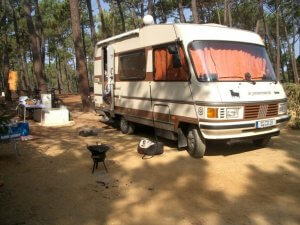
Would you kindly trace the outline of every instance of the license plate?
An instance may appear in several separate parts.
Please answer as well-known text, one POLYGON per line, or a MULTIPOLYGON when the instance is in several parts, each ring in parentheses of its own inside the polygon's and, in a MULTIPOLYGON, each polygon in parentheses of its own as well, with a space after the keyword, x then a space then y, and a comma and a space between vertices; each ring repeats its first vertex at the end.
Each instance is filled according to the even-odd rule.
POLYGON ((268 119, 270 120, 264 120, 256 121, 256 128, 263 128, 270 127, 276 125, 276 120, 272 119, 268 119))

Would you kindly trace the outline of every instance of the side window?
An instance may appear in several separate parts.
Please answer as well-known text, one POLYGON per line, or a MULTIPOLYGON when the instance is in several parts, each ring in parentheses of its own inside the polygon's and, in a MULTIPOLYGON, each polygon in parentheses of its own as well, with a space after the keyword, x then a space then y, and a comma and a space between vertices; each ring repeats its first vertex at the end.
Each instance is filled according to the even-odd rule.
POLYGON ((190 77, 183 49, 181 46, 176 46, 175 44, 171 44, 171 45, 158 48, 155 48, 153 52, 154 56, 154 80, 157 81, 185 81, 189 80, 190 77), (167 49, 171 47, 172 47, 174 52, 174 49, 176 53, 175 55, 173 51, 172 54, 169 52, 171 51, 167 49), (177 65, 174 65, 174 61, 176 61, 173 57, 178 57, 177 62, 178 60, 177 65))
POLYGON ((143 50, 127 53, 121 54, 119 57, 119 71, 118 71, 120 78, 120 80, 143 80, 145 79, 146 71, 146 62, 145 51, 143 48, 143 50))

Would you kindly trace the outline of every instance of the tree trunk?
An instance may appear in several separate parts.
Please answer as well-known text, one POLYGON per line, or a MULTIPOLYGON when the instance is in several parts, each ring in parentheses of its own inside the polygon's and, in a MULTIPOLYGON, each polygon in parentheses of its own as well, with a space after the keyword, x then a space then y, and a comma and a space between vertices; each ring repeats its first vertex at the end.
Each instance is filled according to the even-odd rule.
MULTIPOLYGON (((61 93, 61 82, 59 73, 56 72, 57 84, 57 88, 60 95, 61 93)), ((58 59, 59 57, 58 52, 55 57, 55 61, 56 71, 57 71, 61 70, 59 68, 58 59)))
POLYGON ((135 13, 134 9, 131 9, 129 6, 129 10, 131 14, 131 18, 132 24, 134 27, 135 30, 138 26, 139 28, 139 26, 136 14, 135 13))
POLYGON ((255 31, 257 33, 259 32, 260 24, 262 20, 264 12, 263 9, 263 0, 259 0, 259 7, 257 17, 257 19, 255 31))
POLYGON ((71 93, 70 84, 70 78, 68 73, 67 64, 66 54, 64 54, 63 62, 64 66, 65 77, 67 82, 65 83, 67 83, 67 87, 68 93, 71 93))
MULTIPOLYGON (((38 0, 34 0, 35 2, 35 8, 36 20, 35 25, 36 23, 36 29, 39 39, 39 43, 41 51, 41 58, 43 66, 43 70, 44 72, 45 57, 45 40, 43 31, 42 16, 41 18, 39 7, 38 0)), ((46 81, 46 77, 45 73, 43 73, 45 79, 46 81)))
POLYGON ((270 34, 268 26, 264 16, 263 15, 263 19, 265 34, 267 38, 268 42, 266 42, 266 46, 268 51, 269 51, 269 53, 271 56, 271 60, 274 65, 276 61, 275 56, 276 58, 274 51, 273 52, 272 38, 270 34))
POLYGON ((224 0, 224 25, 228 25, 227 16, 227 9, 228 11, 227 2, 228 4, 227 0, 224 0))
POLYGON ((95 27, 93 17, 91 4, 91 0, 86 0, 88 10, 90 25, 91 34, 93 43, 93 50, 95 46, 97 41, 95 27))
POLYGON ((135 28, 136 28, 140 27, 140 23, 137 15, 135 10, 135 6, 134 4, 130 4, 130 6, 128 6, 128 10, 130 11, 132 19, 132 23, 135 28))
POLYGON ((165 10, 164 3, 162 0, 160 5, 162 14, 161 15, 161 23, 166 23, 167 21, 167 15, 166 17, 167 14, 165 10))
POLYGON ((227 8, 228 16, 229 26, 232 27, 232 19, 231 10, 232 4, 230 1, 227 5, 228 10, 227 8))
MULTIPOLYGON (((8 50, 7 33, 8 27, 7 23, 7 19, 8 19, 6 15, 7 11, 5 4, 5 2, 3 2, 3 8, 4 14, 0 21, 0 25, 3 30, 3 34, 1 35, 1 39, 3 46, 1 62, 3 59, 3 65, 2 63, 3 69, 3 76, 5 92, 5 97, 6 101, 12 101, 11 97, 11 93, 9 89, 8 81, 9 71, 9 55, 8 50)), ((2 33, 1 31, 0 35, 2 33)))
POLYGON ((64 91, 64 84, 62 75, 62 71, 61 60, 59 53, 58 55, 58 59, 59 73, 60 80, 61 86, 61 91, 65 92, 64 91))
POLYGON ((283 82, 286 82, 286 79, 284 71, 284 62, 282 52, 282 44, 280 44, 280 60, 281 58, 280 63, 280 67, 282 76, 283 82))
POLYGON ((78 0, 69 0, 71 14, 72 32, 73 39, 74 43, 76 59, 76 70, 78 75, 79 81, 79 88, 81 96, 83 111, 87 111, 91 110, 91 102, 89 97, 90 95, 88 80, 87 73, 85 65, 85 61, 83 48, 83 44, 81 36, 80 27, 80 20, 79 11, 78 0))
POLYGON ((288 82, 291 83, 292 81, 290 74, 288 70, 289 68, 288 63, 287 54, 285 50, 285 47, 282 42, 282 48, 284 56, 284 60, 285 64, 284 66, 285 66, 287 70, 288 82))
POLYGON ((68 93, 71 93, 70 83, 71 85, 70 77, 68 71, 68 63, 67 56, 66 57, 67 50, 64 41, 62 44, 63 48, 63 52, 64 52, 63 56, 63 60, 64 70, 65 76, 67 87, 68 93))
MULTIPOLYGON (((5 90, 4 80, 3 71, 0 70, 0 87, 1 91, 0 94, 3 94, 1 93, 4 89, 5 90)), ((0 62, 0 68, 3 68, 2 59, 0 62)), ((1 54, 1 60, 3 56, 1 54)))
POLYGON ((154 20, 155 25, 157 22, 156 14, 155 13, 154 8, 154 4, 153 0, 148 0, 147 14, 152 16, 154 20))
POLYGON ((180 18, 180 22, 182 23, 186 23, 186 21, 183 10, 182 0, 179 0, 178 3, 178 10, 180 18))
POLYGON ((144 8, 144 4, 145 3, 141 2, 140 11, 141 9, 141 19, 145 18, 144 17, 144 12, 145 14, 144 8))
POLYGON ((124 16, 120 0, 116 0, 117 3, 120 16, 122 25, 122 30, 120 31, 125 32, 126 31, 125 22, 124 16))
POLYGON ((154 17, 153 13, 154 15, 154 9, 153 0, 148 0, 148 10, 147 14, 150 15, 152 15, 154 17))
POLYGON ((115 15, 115 8, 113 0, 110 4, 111 14, 112 27, 111 25, 112 29, 112 36, 116 35, 115 34, 115 18, 114 13, 115 15))
POLYGON ((90 79, 90 76, 88 75, 90 75, 87 64, 87 53, 86 49, 85 36, 84 27, 84 23, 82 20, 81 25, 82 38, 84 57, 86 70, 88 79, 88 83, 90 79))
POLYGON ((9 60, 7 44, 7 36, 6 31, 3 38, 4 39, 3 44, 4 44, 3 49, 3 69, 4 79, 5 93, 5 97, 6 101, 12 101, 11 97, 11 93, 9 89, 8 81, 9 71, 9 60))
POLYGON ((38 87, 41 91, 41 93, 47 93, 47 84, 44 78, 43 64, 42 62, 41 51, 39 43, 39 38, 36 32, 31 15, 31 9, 28 0, 24 0, 24 10, 27 23, 28 30, 30 41, 33 58, 33 63, 34 71, 38 85, 38 87))
POLYGON ((197 8, 196 0, 191 0, 191 4, 193 20, 195 24, 199 24, 199 18, 197 8))
MULTIPOLYGON (((276 70, 275 68, 277 80, 280 81, 280 36, 279 31, 280 33, 279 26, 279 15, 280 17, 279 13, 280 13, 279 9, 279 5, 280 4, 276 4, 276 70)), ((278 1, 276 2, 278 3, 278 1)))
POLYGON ((108 37, 108 34, 105 22, 103 13, 102 8, 100 2, 100 0, 95 1, 97 2, 99 14, 100 19, 101 23, 102 38, 104 38, 108 37))
POLYGON ((284 30, 286 41, 288 46, 288 50, 290 58, 290 60, 292 67, 293 74, 294 80, 295 83, 299 83, 299 78, 298 74, 297 65, 294 52, 292 47, 289 41, 288 33, 285 21, 283 17, 282 16, 284 30))
POLYGON ((21 80, 22 84, 21 86, 22 88, 22 94, 24 94, 23 91, 27 92, 27 96, 31 94, 31 90, 29 86, 28 79, 28 71, 27 64, 26 60, 23 46, 20 42, 19 34, 19 30, 15 12, 14 7, 11 7, 13 19, 14 28, 15 32, 16 42, 17 45, 19 50, 18 52, 19 64, 20 62, 22 72, 23 72, 21 80))
POLYGON ((217 12, 218 20, 219 24, 222 24, 221 20, 219 6, 217 2, 216 4, 217 12))

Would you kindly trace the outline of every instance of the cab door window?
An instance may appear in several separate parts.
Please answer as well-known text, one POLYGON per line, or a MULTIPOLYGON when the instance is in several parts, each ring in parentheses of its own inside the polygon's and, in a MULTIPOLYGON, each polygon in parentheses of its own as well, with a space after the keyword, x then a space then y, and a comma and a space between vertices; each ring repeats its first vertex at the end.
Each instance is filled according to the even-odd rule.
POLYGON ((153 53, 154 57, 154 80, 157 81, 185 81, 189 80, 190 77, 186 60, 183 49, 182 47, 174 44, 169 44, 171 45, 155 48, 153 53))

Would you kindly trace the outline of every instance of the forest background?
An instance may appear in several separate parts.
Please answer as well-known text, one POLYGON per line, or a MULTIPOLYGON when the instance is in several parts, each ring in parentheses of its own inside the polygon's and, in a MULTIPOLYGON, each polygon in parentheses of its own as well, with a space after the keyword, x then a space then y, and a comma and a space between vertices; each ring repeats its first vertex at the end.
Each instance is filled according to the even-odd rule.
MULTIPOLYGON (((134 29, 142 27, 142 18, 148 14, 153 16, 155 23, 215 23, 257 32, 263 39, 279 80, 286 83, 299 83, 300 59, 300 0, 294 0, 161 0, 0 0, 0 90, 5 90, 7 100, 11 100, 7 83, 9 71, 13 70, 17 71, 20 77, 19 88, 20 95, 31 94, 34 89, 40 89, 42 93, 46 93, 50 88, 56 88, 59 93, 80 93, 83 105, 83 110, 89 110, 91 103, 89 99, 93 84, 93 73, 94 47, 97 41, 134 29)), ((296 93, 300 100, 299 84, 296 93)))

